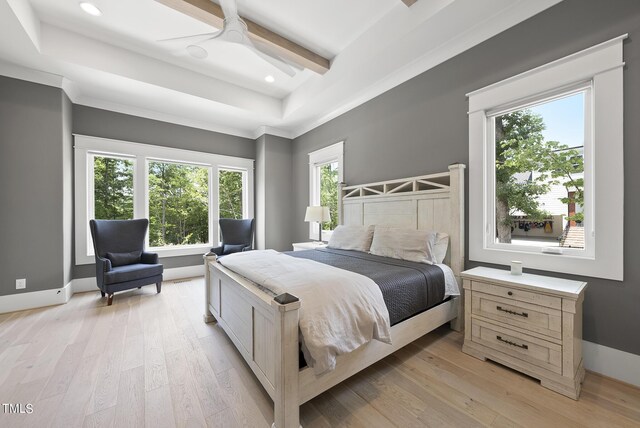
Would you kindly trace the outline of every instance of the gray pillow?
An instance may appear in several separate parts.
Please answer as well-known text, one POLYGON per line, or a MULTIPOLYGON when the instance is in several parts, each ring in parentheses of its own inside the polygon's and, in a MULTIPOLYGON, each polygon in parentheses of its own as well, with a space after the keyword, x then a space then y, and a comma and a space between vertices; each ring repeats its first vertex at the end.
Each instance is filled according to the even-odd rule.
POLYGON ((132 251, 134 252, 120 253, 115 253, 107 252, 106 257, 111 261, 112 267, 124 266, 125 265, 135 264, 140 262, 141 258, 142 251, 132 251))
POLYGON ((225 244, 223 248, 223 254, 230 254, 240 252, 244 251, 242 250, 247 246, 244 244, 233 244, 235 245, 229 244, 225 244))

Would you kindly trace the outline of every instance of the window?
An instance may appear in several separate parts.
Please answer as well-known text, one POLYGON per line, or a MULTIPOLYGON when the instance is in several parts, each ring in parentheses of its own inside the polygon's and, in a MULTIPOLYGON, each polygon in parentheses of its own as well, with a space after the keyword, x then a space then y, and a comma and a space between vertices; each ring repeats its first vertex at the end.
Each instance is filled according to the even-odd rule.
POLYGON ((92 210, 89 215, 90 218, 112 220, 125 220, 134 218, 133 209, 133 188, 134 160, 130 159, 95 155, 91 157, 91 166, 93 169, 93 179, 92 183, 93 203, 91 206, 92 210))
POLYGON ((524 267, 622 280, 623 197, 622 58, 622 37, 618 38, 503 81, 469 94, 469 113, 470 213, 477 213, 470 216, 469 259, 492 263, 507 264, 512 260, 523 260, 524 267))
POLYGON ((219 169, 219 214, 220 218, 240 219, 244 218, 245 194, 246 185, 244 184, 246 180, 246 172, 238 170, 219 169))
POLYGON ((495 239, 490 247, 500 248, 505 245, 525 251, 546 248, 574 249, 575 255, 590 250, 593 245, 592 236, 585 237, 585 223, 590 223, 590 204, 585 204, 584 148, 591 148, 590 128, 584 124, 590 122, 591 110, 586 102, 590 97, 592 88, 588 87, 528 106, 488 115, 489 127, 493 135, 493 156, 496 161, 492 179, 493 197, 495 208, 495 239))
POLYGON ((199 254, 219 243, 218 219, 222 217, 241 218, 253 218, 253 160, 140 144, 75 135, 76 264, 93 264, 93 250, 88 224, 89 219, 117 219, 150 218, 147 246, 164 256, 199 254))
MULTIPOLYGON (((343 141, 327 147, 313 152, 309 154, 310 176, 310 205, 315 205, 328 206, 331 217, 331 221, 322 224, 322 240, 329 240, 331 233, 340 222, 339 201, 340 184, 343 179, 343 141)), ((310 230, 309 235, 311 239, 317 239, 319 233, 318 224, 314 222, 310 222, 310 230)))
POLYGON ((208 168, 200 166, 156 161, 150 161, 148 165, 148 197, 149 227, 149 246, 154 247, 197 244, 205 244, 209 242, 209 175, 208 168))

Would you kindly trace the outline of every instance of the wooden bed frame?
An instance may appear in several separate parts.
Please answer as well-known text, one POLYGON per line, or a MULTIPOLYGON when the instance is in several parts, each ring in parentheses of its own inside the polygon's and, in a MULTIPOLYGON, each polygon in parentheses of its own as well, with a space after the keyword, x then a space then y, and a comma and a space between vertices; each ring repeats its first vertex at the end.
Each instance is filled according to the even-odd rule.
MULTIPOLYGON (((260 289, 253 283, 216 262, 216 256, 205 255, 205 322, 217 321, 228 335, 274 402, 275 428, 299 428, 299 406, 434 329, 450 321, 453 329, 460 331, 464 326, 462 296, 457 297, 391 327, 392 346, 375 340, 351 353, 337 357, 336 370, 317 377, 309 367, 299 369, 299 350, 298 329, 300 301, 294 296, 283 300, 281 296, 274 298, 260 289)), ((459 284, 464 262, 464 164, 449 165, 449 172, 354 186, 342 187, 339 213, 341 224, 387 224, 449 233, 450 243, 445 262, 452 268, 459 284)))

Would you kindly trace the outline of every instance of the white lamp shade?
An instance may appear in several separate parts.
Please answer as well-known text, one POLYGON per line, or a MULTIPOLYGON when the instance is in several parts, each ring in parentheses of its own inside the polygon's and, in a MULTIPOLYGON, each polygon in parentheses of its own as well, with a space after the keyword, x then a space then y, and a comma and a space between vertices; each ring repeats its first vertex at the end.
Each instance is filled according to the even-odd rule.
POLYGON ((330 210, 329 212, 329 207, 319 206, 310 206, 306 208, 305 221, 308 222, 327 222, 331 221, 330 210))

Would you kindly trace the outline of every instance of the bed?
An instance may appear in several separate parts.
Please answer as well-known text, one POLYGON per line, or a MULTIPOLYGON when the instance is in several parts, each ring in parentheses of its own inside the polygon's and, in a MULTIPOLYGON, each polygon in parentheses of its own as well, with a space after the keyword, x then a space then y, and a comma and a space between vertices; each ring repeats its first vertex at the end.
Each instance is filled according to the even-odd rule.
MULTIPOLYGON (((399 298, 405 303, 393 307, 393 297, 385 300, 392 320, 390 329, 391 345, 374 340, 352 352, 337 357, 334 369, 319 376, 309 367, 300 367, 299 321, 301 301, 288 293, 274 296, 239 274, 218 263, 215 256, 205 256, 205 322, 217 321, 228 335, 274 402, 274 426, 278 428, 299 427, 299 406, 351 376, 443 324, 450 322, 452 328, 459 331, 464 326, 462 296, 439 296, 437 290, 429 293, 431 300, 417 307, 405 296, 399 298)), ((446 172, 410 178, 342 187, 339 211, 340 223, 347 225, 387 225, 448 233, 450 241, 444 263, 459 283, 464 260, 464 164, 453 164, 446 172)), ((291 254, 301 258, 338 258, 333 263, 354 264, 366 270, 365 264, 376 261, 364 253, 321 250, 310 250, 309 254, 291 254)), ((399 288, 390 287, 388 293, 398 293, 399 288)))

